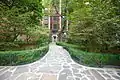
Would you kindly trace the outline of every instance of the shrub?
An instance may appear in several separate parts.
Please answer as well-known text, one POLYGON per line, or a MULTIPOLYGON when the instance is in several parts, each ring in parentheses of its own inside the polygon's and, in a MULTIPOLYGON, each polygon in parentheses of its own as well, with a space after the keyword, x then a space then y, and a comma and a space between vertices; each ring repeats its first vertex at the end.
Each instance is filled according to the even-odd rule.
POLYGON ((48 50, 48 46, 46 46, 36 49, 31 50, 17 51, 6 51, 2 52, 4 51, 0 52, 0 66, 10 66, 17 65, 21 65, 33 62, 39 59, 43 56, 45 55, 45 52, 46 54, 48 50))
POLYGON ((39 46, 43 46, 49 43, 49 37, 46 35, 41 35, 39 39, 38 38, 37 43, 39 46))
POLYGON ((73 59, 74 60, 79 63, 87 66, 98 67, 102 67, 106 65, 120 66, 120 54, 112 54, 98 53, 92 53, 83 51, 75 47, 75 45, 64 43, 58 43, 56 44, 63 46, 67 51, 68 49, 68 51, 73 59))
POLYGON ((8 50, 13 49, 11 48, 20 47, 18 46, 20 45, 9 42, 1 42, 0 45, 0 49, 1 51, 8 50))

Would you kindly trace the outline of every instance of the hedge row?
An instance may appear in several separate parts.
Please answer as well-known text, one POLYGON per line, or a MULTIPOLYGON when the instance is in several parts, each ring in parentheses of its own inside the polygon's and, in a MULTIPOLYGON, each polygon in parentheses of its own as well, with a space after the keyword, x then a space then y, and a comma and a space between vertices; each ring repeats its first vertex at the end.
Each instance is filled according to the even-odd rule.
POLYGON ((48 46, 46 46, 36 49, 31 50, 17 51, 4 51, 0 52, 0 66, 10 66, 21 65, 33 62, 39 59, 44 56, 47 52, 48 50, 48 46))
POLYGON ((64 43, 58 43, 56 44, 63 46, 67 51, 68 49, 68 51, 75 62, 76 60, 76 62, 81 64, 84 65, 94 67, 100 67, 109 66, 107 65, 112 66, 120 66, 120 54, 113 54, 99 53, 91 53, 83 51, 73 46, 75 46, 75 45, 64 43))

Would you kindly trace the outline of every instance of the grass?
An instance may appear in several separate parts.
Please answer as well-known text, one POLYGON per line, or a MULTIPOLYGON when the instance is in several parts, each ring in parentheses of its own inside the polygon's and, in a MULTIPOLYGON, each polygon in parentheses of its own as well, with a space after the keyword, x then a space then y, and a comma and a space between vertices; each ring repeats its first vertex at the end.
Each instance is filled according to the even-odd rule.
POLYGON ((48 46, 43 46, 45 47, 41 47, 37 49, 30 50, 16 51, 0 51, 0 66, 10 66, 21 65, 30 63, 40 59, 42 57, 46 54, 48 50, 48 46))
POLYGON ((82 64, 83 65, 94 67, 103 67, 107 65, 118 66, 120 66, 120 54, 113 54, 99 53, 92 53, 80 50, 80 47, 76 45, 66 43, 62 43, 58 42, 57 45, 63 46, 64 49, 65 47, 66 51, 67 49, 74 61, 76 61, 78 63, 82 64))

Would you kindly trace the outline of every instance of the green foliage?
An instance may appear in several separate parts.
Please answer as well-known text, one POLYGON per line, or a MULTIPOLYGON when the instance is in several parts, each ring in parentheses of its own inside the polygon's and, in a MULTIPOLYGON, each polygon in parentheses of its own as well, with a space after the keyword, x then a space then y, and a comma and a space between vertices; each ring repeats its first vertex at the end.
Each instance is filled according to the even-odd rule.
POLYGON ((120 54, 112 54, 98 53, 92 53, 83 51, 77 48, 76 47, 75 45, 64 43, 57 43, 57 44, 62 46, 66 49, 67 49, 73 59, 74 60, 79 63, 85 65, 90 66, 94 67, 92 66, 97 67, 103 67, 107 65, 109 65, 120 66, 120 54))
POLYGON ((42 4, 42 0, 1 0, 0 3, 1 3, 0 6, 0 37, 0 50, 13 50, 15 46, 16 45, 18 49, 21 44, 20 44, 16 42, 26 43, 24 44, 28 43, 28 44, 32 42, 34 42, 31 44, 38 43, 38 40, 41 39, 41 42, 39 42, 39 46, 40 44, 42 47, 43 43, 45 45, 44 43, 48 43, 49 42, 48 40, 48 36, 49 32, 48 29, 44 28, 41 27, 41 22, 40 24, 42 17, 43 13, 42 12, 43 7, 42 4), (5 47, 3 49, 2 45, 5 47), (8 43, 7 44, 3 44, 4 43, 8 43))
POLYGON ((45 35, 41 35, 39 39, 38 38, 37 43, 39 46, 48 45, 49 41, 49 37, 45 35))
POLYGON ((9 50, 14 48, 19 47, 19 45, 14 43, 7 42, 3 42, 1 43, 0 44, 0 51, 9 50))
POLYGON ((81 45, 81 49, 86 50, 92 52, 102 52, 107 51, 111 53, 114 53, 114 51, 118 51, 120 50, 120 48, 119 49, 117 48, 115 49, 116 45, 117 46, 119 47, 120 40, 119 36, 120 36, 119 32, 120 30, 120 17, 119 10, 120 8, 118 4, 120 4, 120 1, 118 0, 84 0, 79 0, 73 1, 75 0, 70 0, 68 3, 68 15, 70 23, 69 28, 69 35, 68 42, 71 43, 77 44, 81 45), (113 52, 111 49, 115 48, 113 52))
POLYGON ((55 44, 63 46, 65 49, 66 45, 68 48, 70 46, 72 48, 80 49, 80 46, 78 45, 71 44, 60 42, 58 42, 55 44), (64 45, 65 45, 65 46, 64 47, 64 45))
POLYGON ((37 24, 37 26, 40 25, 40 20, 42 17, 42 10, 43 6, 42 5, 41 0, 12 0, 6 1, 8 0, 2 0, 1 2, 0 0, 1 5, 0 3, 0 12, 1 10, 0 17, 0 33, 1 31, 0 35, 1 39, 0 37, 0 41, 4 41, 11 42, 15 41, 17 37, 18 36, 22 34, 23 34, 27 35, 29 31, 30 32, 34 28, 36 27, 37 24))
POLYGON ((17 51, 10 51, 0 52, 0 66, 7 66, 20 65, 27 64, 35 61, 39 59, 44 56, 47 52, 48 50, 48 46, 46 46, 36 49, 31 50, 17 51))
POLYGON ((50 44, 49 43, 49 29, 48 28, 44 28, 43 26, 43 28, 38 26, 36 28, 31 31, 30 31, 28 35, 32 36, 31 39, 33 38, 33 39, 37 37, 36 41, 35 39, 34 41, 37 43, 38 47, 41 46, 50 44), (37 29, 37 30, 36 31, 36 29, 37 29))

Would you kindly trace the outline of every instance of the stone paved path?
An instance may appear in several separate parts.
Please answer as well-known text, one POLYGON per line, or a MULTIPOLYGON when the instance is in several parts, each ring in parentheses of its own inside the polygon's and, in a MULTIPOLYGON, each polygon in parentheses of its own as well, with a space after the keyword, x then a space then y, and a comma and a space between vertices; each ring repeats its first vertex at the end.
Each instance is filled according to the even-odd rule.
POLYGON ((48 53, 41 59, 33 63, 25 65, 17 66, 0 66, 0 80, 120 80, 120 71, 119 69, 97 68, 85 67, 87 66, 80 65, 74 62, 71 58, 69 54, 66 50, 59 46, 51 44, 48 53))

